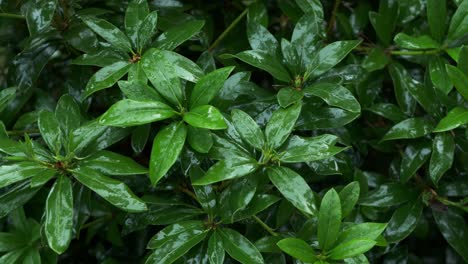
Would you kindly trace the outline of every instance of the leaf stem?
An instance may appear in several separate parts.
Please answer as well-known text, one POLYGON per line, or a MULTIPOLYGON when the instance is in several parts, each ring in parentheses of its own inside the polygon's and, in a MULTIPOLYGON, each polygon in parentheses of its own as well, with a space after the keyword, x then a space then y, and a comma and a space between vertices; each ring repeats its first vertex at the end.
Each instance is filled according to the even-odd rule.
POLYGON ((237 18, 233 20, 229 26, 228 26, 210 46, 208 49, 208 52, 212 52, 213 50, 226 36, 241 20, 247 13, 248 12, 248 8, 246 8, 237 18))
POLYGON ((25 19, 25 17, 21 15, 9 13, 0 13, 0 17, 10 18, 17 19, 25 19))
POLYGON ((273 236, 278 236, 278 233, 275 232, 273 228, 270 227, 260 219, 257 216, 253 215, 252 218, 254 218, 257 222, 258 223, 269 233, 273 236))

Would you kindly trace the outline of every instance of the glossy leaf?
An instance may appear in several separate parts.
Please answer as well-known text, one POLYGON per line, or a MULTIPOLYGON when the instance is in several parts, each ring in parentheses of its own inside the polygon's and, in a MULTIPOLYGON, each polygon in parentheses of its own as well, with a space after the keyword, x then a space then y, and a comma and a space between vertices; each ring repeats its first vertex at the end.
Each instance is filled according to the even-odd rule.
POLYGON ((130 62, 122 61, 118 61, 111 64, 99 70, 90 78, 88 82, 84 93, 82 97, 85 98, 98 91, 108 88, 112 86, 121 78, 127 73, 132 64, 130 62))
POLYGON ((246 113, 241 110, 234 109, 231 113, 233 123, 237 131, 240 135, 248 144, 257 149, 260 150, 264 147, 265 142, 265 138, 263 133, 257 123, 246 113))
POLYGON ((170 28, 160 35, 158 37, 154 43, 153 47, 154 46, 160 49, 169 50, 173 50, 199 32, 203 27, 206 21, 200 20, 190 20, 170 28))
POLYGON ((224 262, 225 254, 222 240, 218 232, 215 230, 209 239, 207 252, 210 264, 223 264, 224 262))
POLYGON ((130 99, 124 99, 119 101, 110 107, 99 119, 99 123, 103 125, 123 127, 140 125, 162 120, 167 119, 177 114, 171 107, 163 103, 156 101, 137 101, 130 99))
POLYGON ((76 168, 72 171, 74 178, 84 185, 115 206, 123 210, 130 212, 141 212, 147 210, 145 203, 132 192, 124 183, 105 176, 90 168, 84 166, 76 168))
MULTIPOLYGON (((446 70, 450 79, 452 83, 460 94, 462 95, 465 100, 468 100, 468 74, 464 73, 459 69, 454 66, 446 64, 446 70)), ((467 13, 468 11, 468 4, 466 4, 467 8, 467 13)), ((467 21, 467 27, 468 25, 468 19, 467 21)))
POLYGON ((400 170, 400 182, 406 182, 413 177, 429 158, 431 153, 431 145, 427 142, 416 142, 407 146, 402 154, 402 158, 400 170))
POLYGON ((389 67, 389 72, 392 79, 394 85, 394 89, 396 100, 402 111, 407 115, 412 115, 415 109, 416 104, 415 99, 411 96, 410 92, 410 88, 408 86, 413 84, 414 80, 409 76, 409 74, 404 67, 400 64, 391 64, 389 67))
POLYGON ((398 183, 392 183, 388 184, 384 184, 380 185, 377 189, 370 193, 359 201, 359 204, 367 206, 378 207, 385 207, 389 206, 398 205, 415 198, 418 194, 414 189, 398 183))
POLYGON ((81 112, 80 108, 72 96, 68 95, 62 95, 57 103, 55 111, 55 116, 60 126, 60 127, 64 134, 66 136, 70 135, 71 132, 79 127, 81 122, 81 112))
POLYGON ((294 205, 298 209, 307 214, 311 215, 315 215, 317 210, 315 202, 315 198, 314 194, 305 180, 298 174, 292 170, 288 168, 284 167, 274 167, 267 170, 268 175, 270 180, 286 199, 294 205))
POLYGON ((205 175, 201 178, 193 182, 193 185, 205 185, 214 183, 219 182, 225 180, 237 178, 242 177, 251 173, 257 170, 258 166, 257 161, 251 158, 232 157, 234 158, 219 161, 209 169, 205 175))
POLYGON ((330 255, 330 259, 335 260, 339 260, 353 257, 366 252, 372 248, 376 243, 375 241, 366 239, 355 239, 341 244, 331 250, 330 255))
POLYGON ((286 82, 290 82, 291 78, 286 68, 284 68, 280 62, 275 56, 270 54, 266 51, 260 50, 250 50, 244 51, 239 53, 233 56, 253 66, 263 70, 271 74, 275 78, 281 81, 286 82))
POLYGON ((450 92, 453 87, 448 75, 445 64, 446 62, 443 58, 439 57, 435 57, 430 60, 428 67, 429 65, 429 70, 431 79, 435 86, 437 88, 443 92, 444 94, 448 94, 450 92))
POLYGON ((337 243, 340 244, 357 239, 362 239, 377 240, 379 236, 383 233, 387 226, 387 224, 381 223, 376 223, 369 222, 365 223, 356 224, 344 229, 340 234, 337 240, 337 243))
POLYGON ((328 104, 332 106, 336 106, 355 113, 360 113, 361 109, 359 102, 355 98, 351 92, 343 86, 330 83, 321 83, 316 85, 311 86, 304 89, 305 94, 319 97, 325 101, 328 104))
POLYGON ((304 94, 302 91, 298 91, 295 89, 291 87, 287 87, 279 90, 277 97, 278 102, 281 107, 285 108, 300 101, 303 98, 304 94))
POLYGON ((341 204, 342 218, 344 218, 349 215, 352 211, 358 200, 360 195, 360 187, 358 182, 354 181, 345 186, 339 193, 341 204))
POLYGON ((44 227, 49 247, 59 254, 62 254, 67 249, 72 238, 73 218, 73 205, 72 184, 69 178, 65 176, 60 176, 55 183, 48 196, 46 202, 46 218, 44 227))
POLYGON ((156 33, 157 27, 156 29, 158 18, 158 14, 156 11, 152 11, 154 12, 149 13, 142 22, 138 29, 138 32, 136 40, 136 44, 139 51, 141 52, 154 35, 156 33))
POLYGON ((143 21, 147 16, 149 12, 148 2, 144 0, 134 0, 129 2, 125 14, 125 30, 127 35, 136 47, 138 33, 141 25, 143 21))
POLYGON ((434 132, 443 132, 447 131, 452 130, 460 126, 464 125, 468 123, 468 109, 461 107, 454 107, 447 115, 447 116, 441 119, 433 131, 434 132))
POLYGON ((134 161, 128 157, 110 151, 102 150, 81 161, 80 165, 90 168, 94 170, 99 171, 104 174, 113 175, 125 175, 142 174, 147 173, 148 170, 134 161))
POLYGON ((180 122, 174 122, 160 130, 154 139, 152 148, 150 164, 150 179, 152 184, 156 185, 160 180, 169 170, 177 160, 184 145, 187 133, 187 129, 184 123, 180 122))
POLYGON ((220 129, 226 129, 227 126, 221 113, 218 109, 212 106, 208 105, 202 105, 196 107, 192 109, 188 112, 183 115, 183 120, 189 124, 194 127, 217 130, 220 129))
POLYGON ((386 229, 385 233, 385 237, 389 243, 395 243, 400 241, 404 239, 411 234, 416 227, 424 209, 424 205, 420 199, 415 199, 396 209, 391 218, 386 229))
POLYGON ((277 243, 278 247, 289 255, 295 258, 305 262, 313 262, 316 260, 316 256, 314 252, 314 249, 304 241, 300 239, 294 238, 285 238, 287 239, 283 239, 277 243))
POLYGON ((51 170, 44 166, 39 163, 28 161, 22 161, 9 165, 4 165, 0 166, 0 187, 4 187, 17 182, 28 179, 36 175, 41 173, 41 171, 51 170))
POLYGON ((38 126, 42 136, 44 140, 51 150, 57 153, 61 150, 62 141, 61 143, 62 137, 61 130, 59 129, 60 125, 57 119, 54 114, 48 111, 40 111, 38 119, 38 126))
POLYGON ((433 127, 432 123, 428 120, 421 118, 410 118, 400 122, 394 126, 386 133, 382 139, 382 141, 394 140, 399 139, 406 139, 422 137, 428 134, 432 131, 433 127))
POLYGON ((467 16, 468 12, 468 3, 465 1, 461 1, 461 2, 456 11, 453 15, 450 24, 447 35, 447 40, 452 41, 456 40, 465 36, 468 31, 468 20, 467 16))
POLYGON ((340 229, 342 216, 340 199, 338 193, 334 189, 330 189, 324 196, 321 203, 318 216, 318 229, 317 233, 319 245, 321 249, 326 250, 332 248, 336 241, 338 237, 340 229))
POLYGON ((246 238, 236 231, 232 229, 226 228, 221 228, 219 232, 224 248, 229 255, 236 260, 243 264, 251 264, 264 263, 263 257, 253 244, 246 238))
POLYGON ((444 36, 446 29, 446 24, 440 22, 446 20, 446 0, 427 0, 427 17, 430 31, 432 36, 436 40, 441 41, 444 36))
POLYGON ((130 42, 126 35, 116 27, 110 23, 105 20, 89 16, 83 16, 81 18, 85 24, 111 44, 114 48, 124 52, 128 52, 132 50, 132 47, 130 42))
POLYGON ((432 149, 432 153, 429 165, 429 175, 433 183, 437 185, 440 179, 446 171, 450 169, 452 165, 454 157, 455 147, 455 143, 453 137, 448 133, 440 133, 435 136, 433 142, 432 149))
POLYGON ((279 153, 281 162, 289 163, 300 162, 304 162, 315 161, 325 159, 335 155, 340 152, 344 150, 344 148, 334 146, 338 139, 336 136, 329 134, 326 134, 315 137, 307 138, 296 136, 292 136, 285 146, 283 152, 279 153))
POLYGON ((319 76, 326 72, 336 65, 346 57, 354 48, 358 46, 362 42, 359 40, 353 40, 351 41, 337 41, 330 44, 325 47, 319 51, 312 61, 310 65, 307 65, 307 71, 305 75, 306 79, 310 77, 314 78, 319 76))
POLYGON ((231 72, 234 70, 234 67, 227 67, 218 69, 200 78, 196 84, 192 92, 190 100, 190 107, 193 108, 203 105, 207 105, 218 93, 231 72))
POLYGON ((58 4, 56 0, 39 0, 41 1, 36 1, 29 6, 26 11, 26 20, 30 34, 33 35, 37 34, 43 31, 49 27, 53 19, 54 15, 56 9, 58 4))
POLYGON ((281 108, 275 111, 272 115, 266 126, 265 131, 265 137, 267 145, 272 149, 276 149, 282 145, 286 140, 292 131, 301 111, 301 104, 299 103, 286 108, 281 108))
POLYGON ((462 256, 465 261, 468 261, 468 228, 466 222, 460 214, 449 208, 443 211, 435 207, 432 211, 435 221, 440 231, 449 244, 454 248, 456 252, 462 256))
POLYGON ((394 40, 401 48, 413 50, 436 49, 440 46, 437 42, 430 37, 426 35, 418 36, 419 37, 410 36, 404 33, 399 33, 395 36, 394 40))
POLYGON ((277 50, 278 50, 279 46, 278 42, 274 36, 263 26, 257 23, 252 22, 247 24, 247 35, 250 45, 253 50, 258 50, 267 51, 270 55, 275 56, 277 50))
POLYGON ((191 147, 198 152, 203 153, 208 153, 210 150, 213 144, 213 138, 211 133, 208 129, 198 128, 190 126, 188 126, 187 129, 187 140, 191 147))

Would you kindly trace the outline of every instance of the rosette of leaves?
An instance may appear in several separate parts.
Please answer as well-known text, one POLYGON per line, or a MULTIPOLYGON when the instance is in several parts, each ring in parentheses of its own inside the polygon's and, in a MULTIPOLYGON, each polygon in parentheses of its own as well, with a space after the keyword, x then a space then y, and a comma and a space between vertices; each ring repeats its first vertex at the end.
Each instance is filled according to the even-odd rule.
POLYGON ((206 153, 210 150, 213 140, 210 130, 219 130, 227 127, 223 116, 219 110, 209 104, 221 88, 234 68, 230 67, 221 68, 204 75, 202 70, 193 62, 182 56, 170 51, 151 49, 145 55, 142 61, 142 66, 150 81, 154 85, 154 89, 143 82, 135 81, 119 82, 119 86, 128 99, 124 99, 111 106, 109 110, 100 117, 99 123, 103 125, 121 127, 141 125, 163 120, 171 120, 170 124, 162 128, 154 138, 150 161, 150 178, 153 185, 157 184, 177 160, 184 146, 186 139, 192 148, 201 153, 206 153), (190 92, 189 83, 182 83, 181 79, 195 83, 190 92))
POLYGON ((203 177, 194 181, 193 185, 205 185, 249 176, 246 180, 256 182, 260 176, 255 176, 263 171, 267 174, 269 179, 280 192, 287 199, 298 209, 308 215, 316 215, 315 196, 306 181, 298 174, 283 164, 316 161, 331 157, 347 148, 335 146, 338 140, 337 136, 326 134, 314 137, 303 137, 291 134, 301 111, 302 103, 298 102, 288 107, 278 109, 272 114, 263 132, 257 123, 249 115, 240 110, 232 110, 232 122, 228 123, 227 134, 214 137, 214 144, 210 154, 212 158, 219 161, 209 169, 203 177))
POLYGON ((322 7, 319 1, 312 1, 309 7, 305 8, 305 13, 296 24, 290 41, 283 38, 280 42, 262 25, 252 20, 247 25, 247 36, 252 50, 243 51, 235 55, 223 55, 223 58, 234 57, 269 73, 279 82, 278 86, 282 87, 277 94, 277 99, 280 106, 285 107, 303 99, 312 102, 305 104, 304 114, 298 127, 304 129, 310 129, 334 127, 339 127, 351 122, 359 116, 361 109, 360 105, 350 90, 343 84, 350 81, 345 78, 358 78, 359 70, 353 69, 357 66, 352 64, 347 68, 333 71, 333 67, 340 63, 350 52, 360 44, 362 40, 337 41, 324 46, 323 41, 325 33, 322 7), (334 117, 333 122, 327 121, 324 116, 334 117), (317 98, 329 105, 324 107, 317 98), (349 70, 353 74, 346 74, 349 70))
POLYGON ((358 201, 360 190, 358 182, 352 182, 343 188, 339 193, 332 189, 326 192, 322 200, 318 214, 316 228, 315 240, 307 238, 308 241, 312 241, 315 243, 309 243, 299 238, 291 237, 280 240, 277 244, 281 250, 295 258, 307 263, 333 263, 341 261, 345 261, 345 263, 369 263, 368 258, 363 254, 376 245, 381 246, 388 246, 385 238, 381 235, 386 228, 386 224, 369 222, 361 223, 343 222, 343 219, 349 215, 358 201))
POLYGON ((0 151, 6 154, 5 160, 0 167, 0 187, 12 187, 0 197, 7 203, 2 205, 2 216, 31 199, 40 188, 47 188, 52 185, 47 197, 44 212, 45 218, 43 226, 49 247, 59 254, 65 252, 73 236, 74 220, 74 196, 72 186, 75 182, 85 186, 108 202, 121 209, 130 212, 141 212, 147 209, 146 204, 140 199, 122 182, 105 175, 131 175, 147 173, 147 169, 127 157, 114 152, 102 150, 129 134, 125 129, 103 127, 95 121, 83 123, 79 107, 71 96, 65 95, 60 98, 54 113, 44 110, 39 113, 37 122, 40 134, 47 147, 31 139, 26 133, 24 142, 20 142, 9 139, 4 132, 0 140, 0 151))
POLYGON ((103 19, 88 15, 81 15, 81 18, 86 25, 97 34, 103 38, 107 43, 102 45, 103 47, 96 52, 85 54, 73 61, 74 64, 103 67, 95 73, 89 80, 83 95, 83 99, 98 91, 112 86, 119 80, 128 73, 128 80, 138 79, 142 79, 146 80, 140 62, 146 50, 151 47, 166 50, 172 50, 176 48, 195 34, 203 27, 205 21, 199 20, 187 21, 179 25, 174 26, 161 34, 153 41, 153 38, 157 31, 157 27, 158 15, 157 11, 149 11, 147 0, 133 0, 129 4, 126 10, 125 17, 125 33, 121 31, 118 27, 103 19))

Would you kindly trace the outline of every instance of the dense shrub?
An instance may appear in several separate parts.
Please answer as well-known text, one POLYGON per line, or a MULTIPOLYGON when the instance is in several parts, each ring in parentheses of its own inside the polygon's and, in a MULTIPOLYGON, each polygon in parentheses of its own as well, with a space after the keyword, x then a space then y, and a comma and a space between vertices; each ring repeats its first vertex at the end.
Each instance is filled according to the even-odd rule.
POLYGON ((88 1, 40 0, 18 1, 0 1, 0 153, 0 263, 262 263, 468 263, 468 128, 468 34, 468 0, 382 0, 378 1, 260 0, 190 1, 174 0, 88 1))

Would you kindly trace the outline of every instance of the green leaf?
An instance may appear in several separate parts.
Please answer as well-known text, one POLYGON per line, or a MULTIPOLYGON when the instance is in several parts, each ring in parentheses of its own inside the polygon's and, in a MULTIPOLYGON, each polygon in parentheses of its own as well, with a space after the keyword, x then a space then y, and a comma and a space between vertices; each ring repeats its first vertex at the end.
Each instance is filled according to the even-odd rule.
POLYGON ((429 165, 429 175, 433 183, 436 185, 445 172, 451 168, 454 158, 455 147, 455 143, 454 139, 451 134, 447 133, 438 133, 434 138, 432 148, 432 153, 429 165))
POLYGON ((287 139, 292 131, 297 120, 300 114, 302 105, 299 103, 286 108, 281 108, 275 111, 272 115, 266 126, 265 131, 265 136, 267 144, 270 149, 276 149, 280 147, 287 139))
POLYGON ((27 24, 31 36, 35 35, 48 28, 53 20, 55 11, 57 7, 57 0, 39 0, 31 3, 26 10, 26 16, 25 14, 27 24))
POLYGON ((232 158, 219 161, 208 170, 205 176, 193 182, 193 185, 205 185, 214 183, 219 182, 225 180, 237 178, 245 176, 257 170, 258 166, 257 161, 251 158, 247 157, 232 157, 232 158))
POLYGON ((416 173, 424 164, 429 158, 431 153, 431 146, 429 142, 425 141, 421 142, 415 142, 412 144, 410 144, 405 148, 402 158, 400 169, 400 182, 404 183, 413 177, 416 173))
POLYGON ((387 46, 390 44, 394 29, 396 25, 398 18, 399 9, 397 1, 384 0, 379 2, 379 8, 378 13, 373 11, 369 12, 369 19, 379 39, 387 46))
POLYGON ((281 200, 282 199, 276 196, 267 194, 262 194, 264 195, 255 195, 250 202, 247 207, 239 211, 238 212, 234 217, 234 221, 232 222, 236 222, 253 216, 256 215, 265 210, 274 204, 281 200))
POLYGON ((156 250, 148 257, 145 263, 150 264, 154 263, 169 264, 174 262, 185 254, 193 247, 202 241, 208 233, 201 221, 186 221, 166 227, 153 237, 148 244, 148 248, 156 250))
POLYGON ((387 226, 387 224, 383 223, 376 223, 369 222, 365 223, 356 224, 344 229, 340 234, 337 240, 337 243, 340 244, 357 239, 362 239, 377 240, 379 236, 383 233, 387 226))
POLYGON ((412 50, 436 49, 439 48, 440 44, 438 43, 429 36, 425 35, 419 36, 418 37, 410 36, 404 33, 398 33, 394 38, 395 43, 402 48, 412 50))
POLYGON ((400 122, 392 127, 384 136, 381 141, 384 141, 400 139, 406 139, 422 137, 428 134, 432 131, 433 127, 432 123, 428 120, 423 118, 410 118, 400 122))
POLYGON ((164 102, 164 100, 158 93, 155 89, 151 87, 146 83, 139 80, 135 80, 133 81, 118 81, 119 88, 126 97, 131 100, 143 102, 146 101, 155 101, 164 102))
POLYGON ((138 33, 136 41, 136 45, 138 49, 139 52, 141 52, 157 31, 157 27, 156 29, 158 18, 158 14, 156 11, 152 11, 154 12, 149 13, 141 24, 139 28, 138 29, 138 33))
POLYGON ((21 237, 14 233, 0 232, 0 252, 6 252, 15 250, 24 247, 25 242, 22 237, 21 237))
POLYGON ((376 243, 375 241, 367 239, 356 239, 340 244, 331 250, 330 255, 330 259, 335 260, 340 260, 353 257, 369 251, 376 243))
POLYGON ((129 99, 123 99, 112 105, 99 119, 99 123, 103 125, 123 127, 140 125, 162 120, 167 119, 176 115, 176 112, 169 106, 163 103, 156 101, 137 101, 129 99))
POLYGON ((353 181, 344 187, 339 193, 341 204, 342 218, 344 218, 349 215, 352 211, 358 200, 360 195, 360 189, 359 182, 355 181, 353 181))
POLYGON ((134 0, 128 3, 125 15, 125 30, 127 35, 135 46, 137 46, 137 38, 139 31, 141 25, 142 25, 143 21, 147 16, 149 12, 148 4, 146 0, 134 0))
POLYGON ((290 163, 315 161, 325 159, 331 157, 344 150, 344 148, 334 146, 338 140, 338 137, 330 134, 325 134, 319 136, 307 138, 300 137, 295 135, 291 137, 285 146, 284 151, 279 153, 280 158, 279 158, 281 162, 290 163))
POLYGON ((324 100, 328 105, 335 106, 358 114, 361 110, 360 104, 349 90, 343 86, 331 83, 320 83, 312 86, 310 86, 304 89, 304 94, 311 96, 316 96, 324 100))
POLYGON ((82 96, 83 99, 88 97, 92 94, 98 91, 108 88, 112 86, 127 73, 129 69, 132 65, 129 61, 118 61, 111 64, 97 71, 89 80, 82 96))
POLYGON ((418 198, 403 205, 396 209, 388 223, 385 233, 385 237, 389 243, 396 243, 404 239, 410 235, 416 227, 422 214, 424 207, 423 202, 418 198))
POLYGON ((225 67, 211 72, 204 76, 199 79, 194 88, 191 95, 190 102, 190 108, 192 108, 203 105, 207 105, 219 92, 227 78, 234 69, 234 67, 225 67))
POLYGON ((406 118, 405 114, 399 109, 396 105, 387 103, 379 103, 371 106, 365 109, 395 122, 398 122, 406 118))
POLYGON ((359 201, 359 204, 367 206, 376 207, 386 207, 391 206, 398 205, 415 198, 418 194, 414 189, 398 183, 381 184, 377 189, 370 193, 359 201))
POLYGON ((434 132, 443 132, 447 131, 452 130, 468 123, 468 109, 461 107, 456 106, 458 107, 453 108, 447 115, 447 116, 441 119, 438 124, 433 131, 434 132))
POLYGON ((57 119, 53 113, 48 111, 43 110, 39 113, 38 120, 38 126, 42 137, 50 149, 55 153, 59 153, 62 145, 62 136, 59 123, 57 119))
POLYGON ((249 175, 240 179, 233 180, 229 185, 220 195, 218 199, 218 210, 217 214, 221 219, 222 222, 227 223, 232 223, 236 220, 237 214, 246 208, 251 202, 254 197, 258 184, 258 180, 253 176, 249 175))
POLYGON ((247 25, 247 34, 248 40, 250 45, 253 50, 257 50, 266 51, 269 55, 275 56, 279 46, 278 42, 274 36, 269 32, 267 28, 257 23, 253 22, 249 22, 247 25))
POLYGON ((198 152, 203 153, 208 153, 210 150, 213 144, 213 138, 211 134, 210 130, 201 128, 191 127, 193 126, 188 126, 187 136, 187 140, 191 147, 198 152))
POLYGON ((246 113, 238 109, 234 109, 231 113, 233 123, 237 131, 244 141, 245 140, 249 145, 261 151, 265 144, 265 138, 263 133, 257 123, 246 113))
POLYGON ((30 185, 32 188, 39 187, 43 185, 53 178, 57 173, 57 171, 52 169, 48 169, 50 170, 42 170, 31 179, 30 185))
POLYGON ((184 145, 187 133, 187 128, 183 122, 174 122, 160 130, 154 139, 151 153, 150 164, 150 179, 153 186, 155 186, 160 180, 169 170, 177 160, 184 145))
POLYGON ((209 129, 217 130, 222 129, 226 129, 227 127, 226 123, 223 116, 220 111, 216 108, 210 105, 202 105, 196 107, 192 109, 188 112, 183 115, 183 120, 189 124, 194 127, 209 129))
POLYGON ((263 70, 271 74, 275 78, 281 81, 286 82, 290 82, 291 78, 286 68, 284 68, 280 61, 274 55, 270 54, 266 51, 262 50, 247 50, 249 51, 244 51, 232 56, 233 56, 255 67, 263 70))
POLYGON ((145 125, 139 126, 133 130, 133 131, 131 135, 131 144, 132 148, 135 153, 141 153, 144 149, 147 143, 149 136, 151 128, 151 124, 147 124, 145 125))
POLYGON ((437 56, 435 56, 430 59, 428 67, 430 75, 430 77, 434 86, 445 94, 449 93, 453 87, 445 66, 447 62, 444 58, 437 56))
MULTIPOLYGON (((452 83, 460 94, 462 95, 465 100, 468 100, 468 76, 455 66, 446 64, 446 70, 450 79, 452 83)), ((467 8, 467 12, 468 10, 468 4, 466 4, 467 8)), ((467 27, 468 25, 468 19, 467 21, 467 27)))
POLYGON ((215 230, 209 239, 207 253, 209 261, 210 264, 222 264, 224 263, 225 253, 223 244, 222 239, 219 234, 218 231, 215 230))
POLYGON ((468 227, 462 215, 459 214, 449 207, 445 211, 438 208, 433 208, 432 211, 435 221, 440 231, 446 240, 452 247, 456 252, 462 256, 465 261, 468 261, 468 227))
POLYGON ((367 57, 363 60, 362 65, 366 70, 370 72, 382 69, 390 62, 390 58, 389 57, 385 52, 383 48, 379 46, 377 46, 370 51, 367 57))
POLYGON ((34 188, 30 187, 28 183, 23 183, 25 184, 18 185, 10 189, 4 193, 0 197, 0 218, 7 216, 10 212, 16 209, 24 204, 30 200, 37 192, 40 188, 34 188))
POLYGON ((41 263, 41 258, 39 249, 33 248, 35 247, 31 247, 27 249, 23 256, 23 264, 34 264, 41 263))
POLYGON ((394 63, 389 65, 389 72, 393 82, 394 90, 396 99, 398 104, 403 112, 407 115, 412 115, 415 110, 416 104, 415 99, 411 95, 409 90, 410 90, 408 86, 413 84, 414 80, 411 77, 407 71, 401 64, 394 63))
POLYGON ((263 264, 264 262, 262 255, 258 251, 256 247, 246 238, 236 231, 232 229, 227 228, 219 229, 219 234, 222 240, 224 248, 229 255, 234 259, 238 261, 243 264, 263 264))
POLYGON ((0 91, 0 112, 4 110, 4 109, 10 101, 14 98, 16 93, 16 89, 14 88, 7 88, 0 91))
POLYGON ((468 31, 468 2, 466 1, 462 1, 453 15, 450 24, 447 35, 447 40, 451 42, 452 42, 457 39, 465 37, 468 31))
POLYGON ((71 60, 71 64, 80 65, 94 66, 103 67, 113 64, 120 61, 126 61, 130 59, 127 54, 123 54, 115 50, 108 48, 104 48, 92 53, 84 54, 75 59, 71 60))
POLYGON ((433 38, 438 41, 442 41, 445 34, 446 27, 446 23, 441 23, 441 21, 446 21, 446 0, 427 0, 426 7, 427 5, 427 17, 430 31, 433 38))
POLYGON ((110 151, 102 150, 90 156, 80 162, 80 166, 84 166, 100 172, 104 174, 113 175, 123 175, 144 174, 148 172, 148 170, 128 157, 110 151))
POLYGON ((127 37, 120 29, 116 27, 112 24, 105 20, 97 18, 90 16, 82 16, 81 18, 83 22, 95 32, 103 38, 113 46, 116 49, 120 51, 127 52, 132 51, 132 46, 129 39, 127 37))
MULTIPOLYGON (((282 40, 281 38, 281 50, 282 54, 283 62, 287 67, 290 71, 292 76, 299 76, 299 75, 302 71, 302 65, 301 60, 298 54, 296 47, 291 44, 290 42, 283 38, 282 40)), ((285 106, 282 105, 282 107, 287 107, 287 105, 285 106)))
POLYGON ((356 47, 361 43, 361 40, 353 40, 349 41, 337 41, 327 45, 319 51, 312 61, 307 67, 307 70, 304 77, 306 80, 310 77, 314 78, 319 76, 326 72, 332 68, 340 62, 356 47))
POLYGON ((74 178, 84 185, 115 206, 127 212, 141 212, 147 210, 146 204, 131 191, 128 186, 121 182, 105 176, 90 168, 84 166, 80 166, 72 170, 74 178))
POLYGON ((39 163, 28 161, 22 161, 9 165, 4 165, 0 166, 0 188, 4 187, 17 182, 28 179, 35 176, 47 170, 52 170, 39 163))
POLYGON ((323 14, 321 18, 313 13, 305 13, 299 20, 296 24, 291 38, 291 42, 293 46, 297 48, 298 55, 303 61, 304 65, 299 65, 305 68, 305 66, 310 64, 314 58, 317 42, 320 41, 324 34, 323 25, 323 14))
POLYGON ((81 122, 81 111, 79 106, 71 95, 64 95, 60 97, 55 110, 55 116, 59 124, 61 129, 67 138, 71 132, 79 127, 81 122))
POLYGON ((67 249, 72 238, 73 222, 73 203, 72 184, 69 178, 65 176, 60 176, 56 181, 49 194, 46 201, 46 209, 45 207, 46 219, 44 225, 45 232, 49 247, 59 254, 62 254, 67 249))
POLYGON ((280 89, 277 95, 277 99, 280 106, 284 108, 285 108, 293 104, 298 102, 303 98, 304 94, 304 93, 295 89, 291 87, 287 87, 280 89))
POLYGON ((268 177, 275 186, 287 200, 293 204, 296 208, 307 214, 312 215, 316 215, 317 210, 315 202, 315 198, 314 194, 305 180, 298 174, 292 170, 286 167, 272 167, 267 170, 268 177))
POLYGON ((278 247, 283 251, 289 255, 304 262, 314 262, 316 259, 315 253, 313 248, 303 240, 295 238, 285 238, 287 239, 283 239, 277 243, 278 247))
POLYGON ((318 216, 318 220, 317 233, 319 245, 322 250, 326 250, 331 249, 338 237, 340 229, 342 216, 340 199, 338 193, 334 189, 330 189, 324 196, 321 203, 319 212, 318 216))
POLYGON ((173 50, 183 43, 191 38, 203 28, 205 21, 201 20, 189 20, 185 22, 170 28, 160 35, 158 37, 152 46, 154 46, 160 49, 167 50, 173 50))

